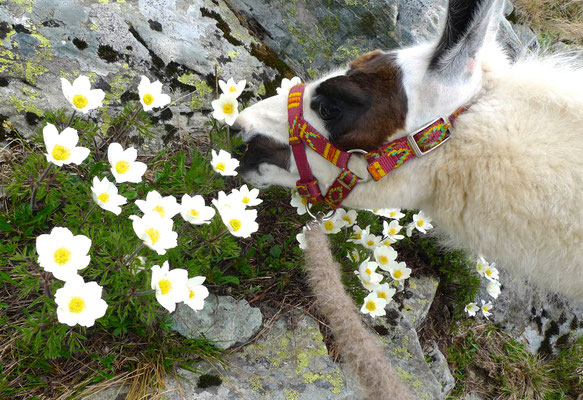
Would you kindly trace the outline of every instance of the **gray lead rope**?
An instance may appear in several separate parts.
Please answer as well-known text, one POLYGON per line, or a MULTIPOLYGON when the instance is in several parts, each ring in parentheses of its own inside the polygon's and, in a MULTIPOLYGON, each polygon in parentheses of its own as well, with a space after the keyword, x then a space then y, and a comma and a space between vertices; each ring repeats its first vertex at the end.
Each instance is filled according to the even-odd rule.
POLYGON ((305 251, 305 263, 309 285, 316 299, 316 304, 321 314, 328 320, 331 330, 343 359, 352 374, 357 376, 361 386, 366 395, 365 399, 376 400, 408 400, 413 398, 407 386, 400 381, 385 355, 385 350, 375 333, 374 335, 364 324, 359 311, 351 298, 346 292, 342 283, 340 265, 334 260, 328 238, 322 229, 322 219, 315 219, 307 224, 308 228, 305 233, 307 247, 305 251))

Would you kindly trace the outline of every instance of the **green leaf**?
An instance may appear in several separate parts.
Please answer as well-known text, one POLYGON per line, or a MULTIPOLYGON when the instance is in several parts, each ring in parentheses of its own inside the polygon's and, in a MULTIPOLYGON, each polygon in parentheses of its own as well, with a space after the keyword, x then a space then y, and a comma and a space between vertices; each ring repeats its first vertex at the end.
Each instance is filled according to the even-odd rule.
POLYGON ((0 230, 12 232, 14 230, 10 224, 4 218, 0 217, 0 230))

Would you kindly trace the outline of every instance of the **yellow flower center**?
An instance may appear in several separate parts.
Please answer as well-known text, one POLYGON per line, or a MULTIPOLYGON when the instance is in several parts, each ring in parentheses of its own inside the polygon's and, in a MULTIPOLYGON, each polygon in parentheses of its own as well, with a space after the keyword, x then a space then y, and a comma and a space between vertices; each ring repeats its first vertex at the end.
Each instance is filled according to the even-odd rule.
POLYGON ((75 313, 76 314, 80 313, 84 310, 85 306, 85 302, 83 298, 79 297, 73 297, 69 302, 68 306, 71 313, 75 313))
POLYGON ((488 312, 489 310, 487 306, 485 305, 483 306, 482 307, 483 311, 488 312))
POLYGON ((418 226, 423 227, 423 226, 425 222, 425 221, 420 219, 420 220, 417 221, 418 226))
POLYGON ((381 263, 382 264, 386 264, 388 262, 388 258, 385 256, 381 256, 380 255, 379 260, 381 263))
POLYGON ((237 219, 231 219, 229 222, 230 225, 233 231, 237 232, 241 227, 241 221, 237 219))
POLYGON ((242 199, 242 201, 243 203, 248 204, 250 202, 250 198, 246 196, 242 199))
POLYGON ((119 160, 115 165, 116 172, 119 174, 123 174, 127 173, 130 167, 130 165, 127 161, 123 160, 119 160))
POLYGON ((331 221, 326 221, 324 225, 326 230, 328 230, 328 231, 333 229, 334 227, 334 223, 331 221))
POLYGON ((307 205, 308 200, 306 199, 308 198, 302 197, 301 200, 301 202, 304 206, 307 205))
POLYGON ((149 105, 151 105, 154 101, 154 96, 153 96, 149 93, 148 93, 144 95, 142 101, 143 99, 144 104, 149 105))
POLYGON ((370 311, 375 311, 376 309, 376 304, 372 301, 368 301, 366 304, 366 309, 370 311))
POLYGON ((229 92, 231 92, 232 93, 237 91, 237 87, 235 86, 230 86, 229 88, 229 92))
POLYGON ((194 217, 198 216, 199 214, 199 212, 198 211, 194 209, 190 209, 189 211, 189 215, 193 216, 194 217))
POLYGON ((360 240, 361 238, 361 234, 359 233, 355 233, 354 236, 354 238, 360 240))
POLYGON ((195 292, 192 290, 190 290, 189 293, 189 298, 193 298, 195 296, 195 292))
POLYGON ((347 216, 344 216, 342 219, 347 222, 350 223, 351 223, 351 219, 347 216))
POLYGON ((146 229, 145 232, 149 237, 152 243, 152 245, 154 245, 159 241, 160 235, 159 231, 154 228, 148 228, 150 229, 146 229))
POLYGON ((372 240, 370 240, 366 243, 370 246, 373 246, 374 245, 374 241, 372 240))
POLYGON ((52 151, 52 155, 55 160, 62 161, 67 160, 70 156, 71 154, 69 149, 61 145, 55 145, 52 151))
POLYGON ((380 298, 382 298, 386 300, 387 299, 386 294, 385 292, 381 292, 376 295, 380 298))
POLYGON ((155 207, 154 207, 152 211, 155 211, 159 213, 162 218, 164 218, 165 214, 165 210, 162 206, 158 205, 155 207))
POLYGON ((82 109, 86 107, 88 103, 88 98, 80 94, 76 94, 78 95, 74 95, 72 101, 73 105, 77 108, 82 109))
POLYGON ((158 285, 160 289, 162 295, 166 295, 172 288, 172 285, 170 281, 166 279, 161 279, 160 281, 159 279, 158 285))
POLYGON ((389 214, 392 218, 393 217, 396 215, 396 212, 392 211, 394 212, 390 212, 389 214))
POLYGON ((353 252, 353 258, 356 260, 358 260, 359 256, 359 254, 355 252, 354 254, 353 252))
POLYGON ((394 228, 390 228, 390 233, 391 235, 395 235, 396 233, 396 229, 394 228))
POLYGON ((485 274, 489 276, 493 275, 492 274, 492 271, 489 269, 485 271, 485 274))
POLYGON ((403 275, 401 270, 395 270, 393 274, 396 279, 398 279, 402 277, 402 275, 403 275))
POLYGON ((234 108, 232 104, 224 104, 222 108, 224 114, 230 114, 232 113, 234 108))
POLYGON ((63 265, 69 262, 71 258, 71 253, 67 248, 63 247, 57 249, 54 254, 54 260, 57 264, 62 265, 63 265))
POLYGON ((97 197, 101 202, 106 203, 109 201, 109 197, 110 197, 108 193, 103 192, 97 197))
POLYGON ((371 275, 372 273, 373 272, 369 269, 371 268, 366 268, 365 271, 366 274, 371 275))
POLYGON ((467 305, 466 308, 467 310, 471 310, 472 306, 471 305, 467 305))
POLYGON ((216 165, 216 169, 220 171, 224 172, 226 168, 226 166, 224 162, 220 162, 216 165))

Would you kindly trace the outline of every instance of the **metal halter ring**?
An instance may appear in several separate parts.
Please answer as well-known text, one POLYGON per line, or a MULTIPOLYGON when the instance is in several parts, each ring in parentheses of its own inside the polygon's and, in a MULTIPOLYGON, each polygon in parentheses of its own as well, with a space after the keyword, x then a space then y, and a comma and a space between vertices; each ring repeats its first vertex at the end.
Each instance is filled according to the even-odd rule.
MULTIPOLYGON (((346 151, 346 152, 350 154, 357 153, 365 155, 369 153, 365 150, 361 149, 353 149, 346 151)), ((371 180, 371 176, 369 175, 368 174, 365 178, 361 178, 361 177, 357 175, 360 180, 361 183, 363 183, 367 182, 371 180)))
MULTIPOLYGON (((308 214, 312 219, 314 221, 321 221, 321 222, 330 220, 334 217, 336 210, 332 210, 327 213, 325 213, 321 211, 319 212, 315 215, 311 212, 312 203, 307 202, 306 206, 306 210, 308 214)), ((309 224, 308 227, 309 229, 309 224)))

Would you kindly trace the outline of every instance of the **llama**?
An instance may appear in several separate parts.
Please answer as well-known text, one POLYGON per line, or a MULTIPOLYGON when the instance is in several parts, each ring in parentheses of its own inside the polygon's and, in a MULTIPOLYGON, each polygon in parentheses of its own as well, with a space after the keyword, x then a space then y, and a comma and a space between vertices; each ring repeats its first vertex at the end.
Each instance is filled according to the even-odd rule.
MULTIPOLYGON (((449 140, 434 150, 413 158, 378 180, 370 178, 367 160, 357 153, 351 155, 347 167, 362 179, 343 201, 343 206, 366 209, 393 207, 424 210, 443 234, 447 245, 469 249, 542 287, 583 300, 583 122, 583 69, 576 67, 565 57, 527 57, 511 64, 495 41, 503 0, 450 0, 444 32, 437 42, 386 52, 378 50, 355 59, 347 68, 336 71, 305 86, 302 102, 305 120, 339 149, 345 151, 356 149, 370 152, 389 142, 408 136, 428 124, 465 107, 452 124, 449 140)), ((241 174, 250 184, 262 188, 272 185, 295 187, 300 173, 289 146, 288 97, 280 94, 261 101, 244 110, 236 121, 248 148, 242 160, 241 174)), ((322 194, 336 182, 340 169, 308 148, 305 155, 322 194)))
MULTIPOLYGON (((541 286, 583 300, 583 173, 583 70, 561 64, 561 58, 523 59, 511 65, 494 41, 502 1, 472 1, 452 0, 449 4, 448 16, 443 35, 438 42, 387 52, 375 51, 354 60, 348 69, 336 71, 307 85, 303 99, 305 119, 339 148, 373 150, 388 141, 405 136, 418 128, 463 106, 469 106, 455 121, 449 141, 438 149, 408 162, 378 181, 370 180, 358 184, 342 204, 348 207, 367 209, 394 207, 424 210, 447 237, 448 245, 470 249, 541 286)), ((242 160, 241 177, 261 189, 273 185, 295 188, 298 171, 288 143, 287 95, 277 95, 256 103, 242 112, 236 122, 248 147, 242 160)), ((306 157, 323 194, 337 177, 339 169, 308 148, 306 157)), ((368 177, 367 164, 361 156, 353 153, 348 166, 360 177, 368 177)))

